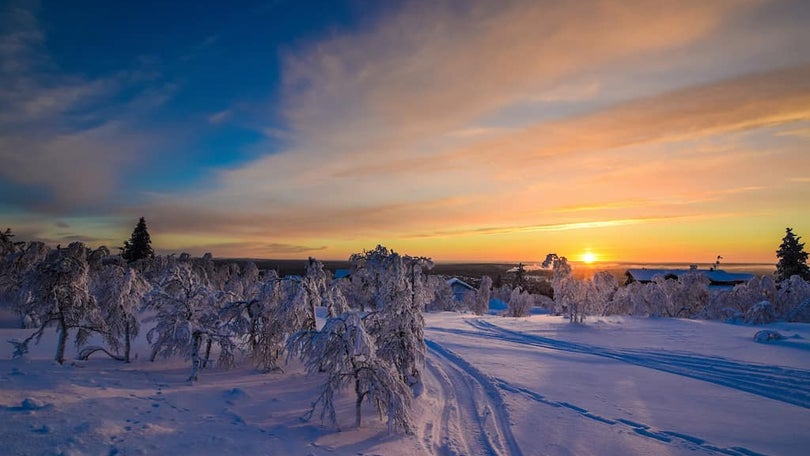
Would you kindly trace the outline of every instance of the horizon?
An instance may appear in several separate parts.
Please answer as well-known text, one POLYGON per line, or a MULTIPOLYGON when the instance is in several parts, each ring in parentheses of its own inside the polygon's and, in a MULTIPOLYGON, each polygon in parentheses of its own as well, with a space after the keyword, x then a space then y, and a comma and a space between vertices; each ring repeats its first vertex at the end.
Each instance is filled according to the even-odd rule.
POLYGON ((449 262, 514 262, 555 252, 574 261, 692 262, 721 256, 728 262, 771 264, 786 227, 810 237, 810 45, 810 8, 801 0, 612 2, 589 0, 568 4, 546 0, 406 2, 250 0, 236 7, 195 2, 85 2, 80 10, 69 4, 12 0, 0 9, 0 229, 11 228, 19 240, 122 246, 140 217, 145 217, 157 251, 259 258, 344 258, 380 243, 399 252, 449 262))

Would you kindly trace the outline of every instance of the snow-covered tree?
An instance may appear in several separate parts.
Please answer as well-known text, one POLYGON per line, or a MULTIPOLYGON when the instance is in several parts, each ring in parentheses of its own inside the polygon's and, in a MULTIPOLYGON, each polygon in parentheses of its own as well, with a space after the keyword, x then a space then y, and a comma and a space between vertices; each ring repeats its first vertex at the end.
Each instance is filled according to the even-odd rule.
POLYGON ((588 284, 588 295, 587 314, 592 315, 607 315, 612 312, 611 305, 615 294, 619 287, 618 281, 614 275, 606 271, 602 271, 593 275, 588 284))
POLYGON ((455 298, 452 288, 443 277, 436 275, 429 275, 426 279, 425 286, 428 291, 428 296, 425 310, 430 312, 443 311, 455 311, 459 310, 459 303, 455 298))
POLYGON ((157 286, 147 297, 150 306, 155 312, 155 325, 147 334, 147 339, 152 345, 151 361, 159 355, 167 357, 174 355, 181 354, 191 359, 192 365, 189 381, 196 381, 203 361, 200 352, 205 337, 210 335, 211 330, 218 318, 218 311, 215 305, 216 295, 203 278, 192 269, 192 265, 187 261, 179 261, 168 269, 159 281, 157 286))
POLYGON ((478 288, 473 295, 473 298, 470 307, 470 311, 476 315, 483 315, 488 309, 491 296, 492 279, 488 276, 483 276, 478 288))
POLYGON ((307 295, 307 302, 314 321, 315 311, 315 307, 322 306, 330 285, 331 279, 331 275, 324 268, 323 263, 309 256, 307 263, 305 276, 301 280, 307 295))
POLYGON ((804 251, 804 243, 800 242, 802 236, 797 236, 792 232, 792 228, 787 227, 785 235, 776 253, 778 260, 776 272, 776 281, 780 283, 789 279, 796 274, 804 280, 810 280, 810 267, 807 266, 808 253, 804 251))
POLYGON ((105 326, 94 297, 90 294, 87 255, 87 248, 81 242, 73 242, 68 247, 50 250, 44 260, 27 270, 22 279, 17 307, 20 313, 28 316, 39 325, 39 329, 21 344, 26 344, 34 337, 38 340, 44 330, 54 323, 57 327, 58 339, 55 360, 63 364, 69 330, 76 330, 75 342, 77 346, 83 345, 92 332, 105 332, 105 326))
MULTIPOLYGON (((26 245, 22 246, 12 253, 0 258, 0 300, 10 303, 19 302, 27 302, 30 298, 29 290, 23 288, 24 278, 28 275, 42 262, 46 259, 50 250, 43 242, 31 242, 26 245)), ((24 327, 38 326, 39 322, 32 319, 36 315, 28 315, 26 306, 13 306, 19 313, 24 327)))
POLYGON ((322 302, 327 310, 327 317, 333 317, 349 311, 349 305, 342 288, 338 282, 332 282, 328 287, 322 297, 322 302))
POLYGON ((280 318, 279 311, 283 297, 282 281, 278 276, 276 272, 271 270, 267 272, 260 282, 256 297, 246 308, 248 319, 248 336, 250 356, 257 367, 264 370, 274 370, 279 368, 278 364, 284 348, 284 344, 289 333, 290 329, 285 327, 280 318))
POLYGON ((530 315, 534 300, 533 296, 527 292, 522 291, 520 287, 516 287, 512 291, 507 304, 507 308, 502 315, 512 317, 525 317, 530 315))
POLYGON ((359 313, 352 312, 328 319, 320 331, 301 331, 290 338, 287 345, 290 355, 299 357, 304 361, 309 374, 322 373, 326 376, 320 395, 312 405, 308 418, 320 407, 322 420, 327 419, 338 428, 334 402, 335 394, 346 387, 354 386, 356 426, 360 427, 362 423, 362 405, 364 401, 372 403, 381 415, 386 415, 389 431, 403 430, 407 433, 412 432, 412 420, 410 416, 411 391, 390 364, 379 357, 375 339, 367 330, 359 313))
POLYGON ((136 270, 119 264, 111 263, 95 268, 91 276, 91 292, 95 298, 106 326, 106 330, 103 334, 105 341, 113 350, 118 351, 123 343, 123 360, 129 364, 131 357, 131 340, 140 332, 140 322, 138 317, 143 304, 143 299, 153 288, 140 275, 136 270))
POLYGON ((810 284, 797 275, 793 275, 789 280, 781 283, 777 292, 776 303, 777 313, 787 320, 793 322, 810 322, 810 284))
POLYGON ((587 289, 582 282, 575 279, 572 275, 572 268, 568 262, 566 257, 561 257, 554 253, 548 254, 542 265, 543 268, 552 268, 552 287, 554 291, 554 300, 557 314, 568 314, 570 323, 581 322, 584 318, 585 312, 584 308, 587 294, 587 289))
MULTIPOLYGON (((426 349, 424 339, 424 319, 421 311, 426 301, 426 295, 420 292, 425 279, 421 269, 432 267, 432 262, 427 258, 403 256, 389 250, 387 256, 379 255, 366 265, 367 269, 377 279, 376 298, 378 311, 371 313, 369 330, 376 338, 378 350, 377 355, 382 359, 391 363, 409 386, 419 389, 421 383, 421 373, 424 363, 426 349)), ((387 251, 383 246, 382 250, 387 251)))

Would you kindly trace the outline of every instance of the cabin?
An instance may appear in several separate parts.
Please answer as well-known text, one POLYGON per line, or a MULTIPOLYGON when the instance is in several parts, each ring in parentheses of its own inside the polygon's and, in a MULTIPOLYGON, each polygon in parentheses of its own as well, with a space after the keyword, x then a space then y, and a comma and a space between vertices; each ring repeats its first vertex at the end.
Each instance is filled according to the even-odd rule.
POLYGON ((453 292, 456 301, 463 301, 464 297, 467 293, 476 291, 474 287, 461 280, 457 278, 452 278, 447 281, 447 283, 451 288, 453 292))
POLYGON ((682 275, 688 273, 698 273, 705 276, 709 281, 709 286, 715 288, 723 287, 725 288, 734 286, 748 281, 755 277, 754 274, 746 273, 732 273, 717 269, 698 269, 695 265, 687 269, 649 269, 645 268, 637 269, 628 269, 625 274, 627 278, 626 284, 634 282, 647 283, 652 282, 655 277, 660 276, 666 279, 671 279, 676 280, 682 275))

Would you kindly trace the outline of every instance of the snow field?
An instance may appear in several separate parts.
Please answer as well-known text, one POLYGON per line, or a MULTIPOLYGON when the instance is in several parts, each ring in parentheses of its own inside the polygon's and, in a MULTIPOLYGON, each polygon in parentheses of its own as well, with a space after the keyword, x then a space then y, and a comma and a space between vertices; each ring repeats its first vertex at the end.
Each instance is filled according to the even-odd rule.
MULTIPOLYGON (((586 325, 572 325, 560 317, 541 315, 518 319, 450 313, 426 314, 427 355, 423 393, 414 401, 415 435, 390 435, 370 406, 364 410, 364 428, 353 428, 353 392, 346 390, 338 399, 338 417, 343 433, 314 420, 300 420, 318 394, 318 375, 306 376, 298 362, 285 366, 283 372, 261 373, 247 366, 231 370, 204 369, 195 385, 188 384, 188 360, 174 359, 147 362, 149 348, 141 335, 133 350, 140 356, 129 366, 98 355, 85 362, 69 360, 63 367, 52 361, 56 337, 52 328, 23 360, 11 360, 12 345, 0 344, 0 454, 226 454, 317 455, 333 454, 520 455, 733 454, 804 455, 810 440, 810 325, 780 323, 755 327, 704 321, 615 317, 586 319, 586 325), (756 344, 751 338, 758 329, 775 329, 790 338, 767 344, 756 344)), ((30 330, 0 329, 2 340, 24 337, 30 330)))

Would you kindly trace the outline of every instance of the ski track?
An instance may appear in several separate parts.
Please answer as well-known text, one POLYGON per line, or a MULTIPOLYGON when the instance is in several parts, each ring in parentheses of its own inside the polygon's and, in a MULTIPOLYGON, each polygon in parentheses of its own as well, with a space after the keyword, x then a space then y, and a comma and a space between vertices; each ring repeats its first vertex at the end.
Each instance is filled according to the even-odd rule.
MULTIPOLYGON (((432 328, 437 331, 476 337, 481 337, 542 348, 603 357, 631 364, 713 383, 810 409, 810 371, 767 365, 748 364, 727 359, 686 353, 654 352, 639 350, 620 350, 569 342, 513 331, 482 320, 474 320, 466 322, 478 331, 432 328)), ((483 385, 524 396, 532 400, 552 407, 565 408, 586 418, 611 426, 626 426, 640 436, 666 443, 681 443, 720 454, 735 456, 762 456, 762 454, 740 446, 722 447, 710 443, 698 437, 670 430, 656 429, 649 425, 622 418, 613 419, 595 414, 583 408, 568 402, 551 400, 534 391, 513 385, 501 378, 489 378, 455 354, 443 348, 430 340, 428 346, 452 364, 467 373, 483 385)), ((499 394, 488 391, 490 397, 496 396, 502 405, 499 394)))
POLYGON ((612 419, 592 413, 583 408, 567 402, 555 401, 546 398, 542 395, 529 389, 516 386, 500 378, 494 378, 494 383, 500 388, 508 392, 525 396, 531 400, 554 407, 560 407, 568 409, 586 418, 612 426, 628 426, 638 435, 665 443, 680 443, 693 446, 713 452, 735 456, 765 456, 760 453, 738 446, 724 448, 713 445, 698 437, 674 431, 657 429, 645 424, 622 418, 612 419))
POLYGON ((493 456, 510 455, 521 456, 522 452, 512 433, 510 419, 498 387, 492 379, 482 373, 456 354, 433 341, 425 340, 429 351, 426 364, 428 372, 437 380, 440 391, 439 398, 443 401, 440 422, 427 422, 422 436, 425 444, 432 453, 445 456, 458 455, 482 455, 493 456))
POLYGON ((810 371, 806 370, 776 366, 745 363, 718 357, 709 357, 697 354, 614 349, 577 343, 561 341, 545 337, 513 331, 482 320, 473 320, 466 323, 481 331, 447 330, 433 329, 477 337, 487 337, 499 340, 548 349, 597 356, 708 382, 769 398, 805 408, 810 408, 810 371))

